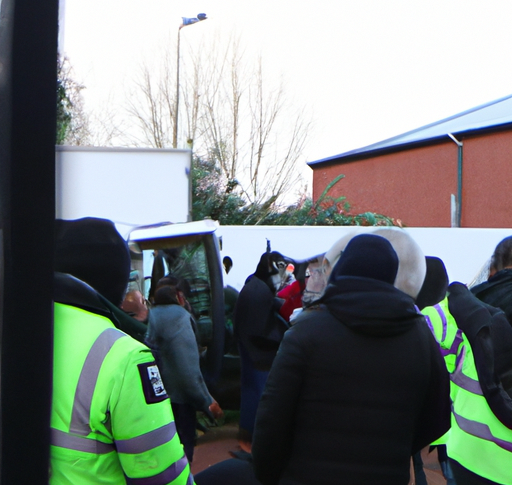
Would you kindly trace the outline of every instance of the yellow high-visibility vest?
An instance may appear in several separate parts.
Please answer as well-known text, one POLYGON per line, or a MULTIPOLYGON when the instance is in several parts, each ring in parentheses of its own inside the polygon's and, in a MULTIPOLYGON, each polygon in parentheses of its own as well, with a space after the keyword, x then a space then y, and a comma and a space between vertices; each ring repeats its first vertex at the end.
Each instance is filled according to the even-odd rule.
POLYGON ((444 356, 451 380, 451 389, 452 411, 451 428, 442 440, 446 445, 448 456, 469 470, 480 476, 501 484, 508 485, 512 483, 512 430, 503 425, 492 412, 484 396, 479 383, 477 371, 470 343, 464 334, 458 327, 448 308, 448 296, 439 304, 422 310, 444 356))
POLYGON ((55 485, 72 484, 150 484, 177 485, 193 484, 193 478, 175 427, 171 407, 156 365, 149 349, 116 328, 109 318, 69 305, 55 302, 54 331, 54 358, 51 427, 51 462, 50 483, 55 485))

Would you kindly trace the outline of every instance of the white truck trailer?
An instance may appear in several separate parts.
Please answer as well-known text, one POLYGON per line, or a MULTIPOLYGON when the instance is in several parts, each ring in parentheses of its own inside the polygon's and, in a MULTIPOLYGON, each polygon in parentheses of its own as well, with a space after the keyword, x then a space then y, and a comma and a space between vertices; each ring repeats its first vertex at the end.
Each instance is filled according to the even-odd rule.
POLYGON ((112 220, 121 234, 129 243, 132 255, 133 283, 148 297, 152 281, 168 272, 187 280, 190 286, 188 298, 196 313, 202 344, 207 347, 203 369, 207 383, 213 388, 220 374, 224 345, 224 307, 223 284, 218 240, 215 234, 218 225, 212 221, 191 222, 191 151, 170 149, 108 148, 57 146, 56 151, 56 218, 71 220, 86 217, 98 217, 112 220))
POLYGON ((166 221, 175 223, 191 221, 191 179, 190 175, 192 159, 191 150, 132 148, 109 148, 56 146, 56 218, 75 219, 88 216, 102 217, 112 220, 122 235, 126 236, 132 228, 166 221))

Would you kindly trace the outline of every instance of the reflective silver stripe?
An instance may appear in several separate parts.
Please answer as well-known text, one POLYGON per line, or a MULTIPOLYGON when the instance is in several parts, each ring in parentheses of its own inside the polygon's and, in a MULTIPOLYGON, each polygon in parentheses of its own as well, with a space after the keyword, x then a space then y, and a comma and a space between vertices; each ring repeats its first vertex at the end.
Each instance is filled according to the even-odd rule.
POLYGON ((432 334, 436 337, 435 331, 430 318, 428 315, 423 315, 432 334))
POLYGON ((101 442, 93 439, 89 439, 81 436, 72 435, 62 431, 52 428, 51 431, 51 445, 73 450, 96 454, 98 455, 111 453, 116 450, 112 444, 110 444, 101 442))
POLYGON ((447 327, 447 323, 446 316, 444 312, 439 304, 435 304, 437 305, 434 305, 434 308, 438 313, 441 319, 442 325, 442 334, 441 341, 443 341, 446 339, 447 327))
POLYGON ((462 369, 466 353, 466 347, 463 347, 460 359, 455 370, 450 377, 451 381, 458 386, 463 389, 474 394, 483 395, 481 387, 478 380, 473 379, 462 372, 462 369))
MULTIPOLYGON (((126 477, 126 481, 127 485, 165 485, 173 481, 184 471, 188 464, 186 456, 185 456, 160 473, 151 477, 139 478, 134 478, 126 477)), ((190 472, 186 484, 193 484, 193 478, 190 472)))
POLYGON ((492 433, 490 429, 486 424, 470 420, 463 417, 452 411, 458 425, 460 429, 469 434, 476 437, 493 443, 509 452, 512 452, 512 443, 495 437, 492 433))
POLYGON ((194 485, 194 479, 192 474, 189 474, 187 481, 187 484, 185 485, 194 485))
POLYGON ((143 453, 168 442, 176 435, 176 424, 173 422, 162 427, 135 438, 124 440, 115 440, 116 447, 119 453, 134 454, 143 453))
POLYGON ((474 394, 483 395, 481 387, 478 380, 472 379, 461 372, 452 374, 451 379, 456 385, 465 390, 474 394))
POLYGON ((463 341, 462 332, 459 328, 457 331, 451 346, 449 350, 448 348, 447 354, 451 354, 456 355, 458 351, 458 349, 460 345, 463 341))
POLYGON ((98 337, 91 348, 87 356, 80 374, 75 394, 70 427, 70 432, 78 434, 86 437, 91 431, 89 423, 90 419, 90 411, 92 399, 101 366, 106 356, 116 341, 120 338, 127 335, 114 328, 109 328, 102 332, 98 337))

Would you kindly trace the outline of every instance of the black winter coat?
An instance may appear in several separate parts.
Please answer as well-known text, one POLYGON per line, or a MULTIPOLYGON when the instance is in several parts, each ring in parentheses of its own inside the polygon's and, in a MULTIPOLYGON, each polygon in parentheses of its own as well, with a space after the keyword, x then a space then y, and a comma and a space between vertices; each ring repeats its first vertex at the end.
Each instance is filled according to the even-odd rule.
POLYGON ((269 371, 284 333, 288 327, 288 323, 277 313, 283 301, 275 297, 268 285, 256 276, 252 276, 245 284, 238 296, 234 313, 234 333, 239 343, 241 343, 248 353, 256 369, 263 371, 269 371))
POLYGON ((335 286, 329 286, 318 307, 304 311, 292 328, 286 332, 272 367, 258 411, 252 449, 256 476, 264 484, 400 485, 409 483, 410 456, 448 431, 450 420, 449 377, 437 345, 422 315, 418 314, 410 297, 387 283, 358 277, 343 277, 335 286))
POLYGON ((471 292, 480 300, 494 307, 502 309, 505 313, 510 324, 512 325, 512 269, 504 269, 494 274, 488 281, 471 288, 471 292))

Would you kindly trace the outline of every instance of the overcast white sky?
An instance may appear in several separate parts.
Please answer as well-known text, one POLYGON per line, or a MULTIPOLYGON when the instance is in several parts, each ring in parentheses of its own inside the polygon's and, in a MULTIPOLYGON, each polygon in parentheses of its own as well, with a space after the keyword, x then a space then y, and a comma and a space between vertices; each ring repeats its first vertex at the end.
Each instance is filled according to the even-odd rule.
POLYGON ((61 11, 65 15, 61 52, 69 57, 77 78, 87 88, 84 92, 86 107, 104 103, 120 85, 138 69, 143 59, 158 55, 166 42, 174 41, 181 16, 194 17, 201 12, 208 14, 208 20, 182 30, 182 44, 195 42, 216 32, 227 36, 235 29, 242 34, 243 42, 262 55, 263 63, 277 77, 282 75, 290 95, 313 110, 315 126, 305 155, 308 161, 314 161, 389 138, 512 93, 512 0, 334 0, 298 1, 260 0, 252 2, 236 0, 63 0, 65 4, 61 11))

